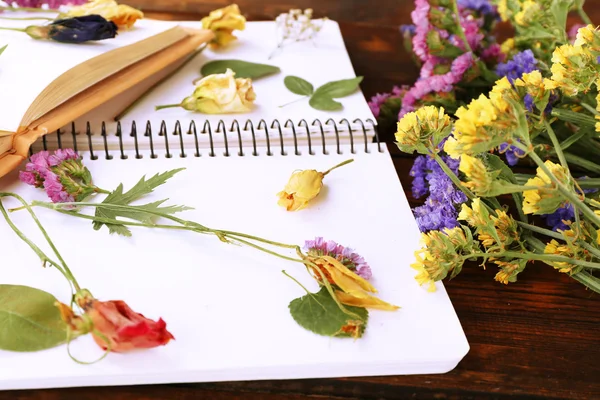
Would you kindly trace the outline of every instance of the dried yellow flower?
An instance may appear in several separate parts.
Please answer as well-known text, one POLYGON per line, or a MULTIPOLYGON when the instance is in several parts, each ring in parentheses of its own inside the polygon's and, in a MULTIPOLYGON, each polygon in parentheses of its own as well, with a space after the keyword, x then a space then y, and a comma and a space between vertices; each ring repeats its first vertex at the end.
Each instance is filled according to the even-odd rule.
POLYGON ((237 4, 232 4, 232 5, 212 11, 209 15, 201 20, 202 26, 205 29, 213 30, 215 34, 215 38, 211 43, 211 47, 216 48, 225 46, 237 38, 232 34, 234 30, 244 30, 246 21, 245 17, 241 13, 237 4))
POLYGON ((127 5, 119 4, 113 0, 92 0, 91 2, 71 8, 68 12, 62 15, 69 17, 77 17, 91 15, 99 15, 121 27, 131 28, 138 19, 142 19, 144 16, 143 12, 127 5))

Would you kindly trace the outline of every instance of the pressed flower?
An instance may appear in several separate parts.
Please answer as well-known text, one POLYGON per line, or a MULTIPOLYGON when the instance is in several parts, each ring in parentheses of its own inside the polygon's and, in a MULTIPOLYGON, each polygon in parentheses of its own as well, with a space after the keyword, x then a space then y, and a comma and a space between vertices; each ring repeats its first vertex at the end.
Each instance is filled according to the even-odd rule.
POLYGON ((397 131, 395 135, 398 147, 405 152, 413 152, 426 153, 428 148, 437 146, 440 142, 450 134, 451 126, 451 122, 449 116, 444 113, 444 109, 431 106, 427 106, 419 109, 415 112, 408 113, 397 123, 397 131))
POLYGON ((71 8, 71 9, 60 17, 78 17, 92 15, 99 15, 105 18, 106 20, 114 22, 117 26, 122 27, 131 28, 138 19, 142 19, 144 15, 141 11, 127 5, 119 4, 113 0, 94 0, 83 5, 71 8))
MULTIPOLYGON (((539 188, 524 191, 523 213, 527 214, 549 214, 554 212, 564 204, 565 200, 559 193, 549 176, 539 167, 536 169, 536 176, 527 181, 526 186, 535 186, 539 188)), ((545 165, 556 178, 563 184, 568 185, 571 180, 562 166, 547 159, 545 165)))
POLYGON ((84 166, 80 157, 73 149, 60 149, 51 154, 49 151, 39 152, 31 156, 31 161, 26 164, 25 171, 20 172, 20 179, 25 183, 38 188, 44 188, 51 200, 56 203, 79 201, 83 200, 93 193, 100 191, 97 187, 93 185, 91 174, 88 169, 84 166))
POLYGON ((59 19, 47 25, 37 26, 30 26, 24 29, 24 32, 34 39, 47 39, 65 43, 81 43, 91 41, 98 41, 116 37, 117 33, 117 27, 115 23, 107 20, 101 16, 97 15, 87 15, 87 16, 59 19))
POLYGON ((217 48, 220 47, 225 46, 237 38, 233 34, 233 30, 244 30, 246 21, 237 4, 232 4, 232 5, 212 11, 209 15, 201 20, 202 26, 205 29, 213 30, 215 34, 215 38, 211 43, 211 47, 217 48))
POLYGON ((251 79, 241 78, 235 78, 235 74, 231 69, 227 69, 225 73, 206 76, 198 82, 192 95, 186 98, 179 104, 156 106, 156 110, 173 107, 181 107, 189 111, 193 111, 208 114, 242 113, 251 111, 256 95, 253 88, 251 79))
POLYGON ((139 349, 147 349, 165 345, 175 337, 166 329, 166 323, 161 319, 154 321, 134 311, 124 301, 100 301, 93 298, 88 292, 77 294, 76 302, 84 311, 86 317, 90 319, 93 326, 92 334, 97 344, 103 349, 121 353, 139 349))
POLYGON ((306 241, 304 247, 310 256, 321 256, 325 255, 334 258, 340 262, 346 267, 360 276, 365 279, 370 279, 372 275, 372 272, 370 267, 363 257, 353 251, 353 249, 345 247, 333 241, 325 241, 322 237, 318 237, 313 240, 306 241))
POLYGON ((392 311, 398 309, 399 307, 388 303, 380 299, 370 295, 369 293, 376 293, 377 291, 368 281, 357 274, 353 272, 336 259, 326 255, 318 257, 308 256, 308 260, 315 265, 311 266, 314 275, 317 280, 326 279, 333 285, 341 290, 335 290, 335 294, 338 300, 343 304, 366 308, 372 308, 392 311), (319 270, 315 271, 315 266, 319 270))
POLYGON ((325 176, 335 169, 354 161, 348 160, 339 164, 324 172, 320 172, 315 170, 302 170, 294 172, 290 178, 283 191, 276 194, 279 198, 278 205, 284 207, 289 211, 295 211, 303 209, 308 205, 310 201, 317 197, 323 186, 323 180, 325 176))

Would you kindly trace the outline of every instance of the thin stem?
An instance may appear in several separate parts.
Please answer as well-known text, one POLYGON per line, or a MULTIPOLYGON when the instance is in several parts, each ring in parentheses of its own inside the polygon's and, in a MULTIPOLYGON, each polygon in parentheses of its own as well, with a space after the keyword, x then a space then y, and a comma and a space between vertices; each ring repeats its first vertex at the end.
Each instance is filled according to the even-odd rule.
POLYGON ((600 174, 600 165, 597 164, 582 157, 569 153, 563 153, 567 161, 573 164, 583 168, 591 172, 600 174))
POLYGON ((550 263, 561 262, 581 266, 592 269, 596 269, 600 270, 600 263, 594 263, 582 260, 574 259, 569 257, 556 255, 546 254, 524 253, 513 251, 506 251, 492 254, 486 253, 471 253, 473 254, 462 256, 466 259, 477 257, 488 258, 491 256, 495 258, 503 257, 516 258, 527 260, 548 262, 550 263))
POLYGON ((593 25, 593 23, 583 8, 581 6, 577 8, 577 11, 579 15, 583 22, 587 25, 593 25))
POLYGON ((325 176, 332 171, 343 166, 353 162, 354 160, 355 159, 350 159, 340 163, 326 171, 322 174, 325 176))
POLYGON ((293 101, 286 103, 277 107, 282 108, 295 103, 300 101, 304 99, 309 96, 303 96, 293 101))
POLYGON ((447 165, 444 161, 438 154, 434 153, 433 155, 434 159, 446 174, 457 187, 466 195, 468 199, 473 200, 477 197, 472 193, 469 189, 464 186, 458 177, 454 173, 447 165))
POLYGON ((528 223, 528 219, 527 215, 523 212, 522 205, 523 199, 521 194, 519 193, 513 193, 512 196, 519 215, 520 220, 524 223, 528 223))
POLYGON ((163 105, 155 106, 155 111, 156 111, 169 108, 175 108, 183 106, 180 104, 169 104, 167 105, 163 105))
POLYGON ((584 102, 582 102, 581 105, 583 107, 589 111, 596 116, 600 116, 600 111, 599 113, 597 109, 592 106, 584 102))
POLYGON ((562 235, 557 232, 556 232, 543 228, 523 222, 517 221, 517 224, 521 227, 525 229, 527 229, 533 232, 541 234, 552 237, 553 238, 563 240, 564 238, 562 235))
POLYGON ((457 0, 451 0, 451 4, 454 17, 455 20, 457 25, 458 35, 460 37, 464 44, 466 51, 469 52, 473 53, 473 52, 466 36, 463 28, 460 22, 460 14, 458 9, 457 0))
POLYGON ((548 121, 544 120, 544 124, 546 128, 548 136, 551 140, 558 158, 565 171, 570 175, 570 172, 568 164, 564 154, 563 153, 560 143, 554 131, 548 121))
POLYGON ((4 27, 0 27, 0 30, 8 30, 12 31, 25 32, 25 29, 23 28, 16 28, 4 27))
POLYGON ((124 117, 127 114, 137 105, 159 86, 179 72, 183 68, 191 62, 198 55, 206 48, 206 44, 205 44, 192 53, 190 55, 186 60, 175 69, 164 77, 154 84, 138 97, 130 103, 121 111, 114 117, 114 121, 118 121, 124 117))
POLYGON ((95 192, 98 193, 106 194, 110 194, 113 192, 106 190, 102 189, 97 187, 95 187, 95 192))
POLYGON ((234 236, 241 237, 258 241, 268 244, 280 247, 295 249, 298 247, 297 245, 287 244, 273 241, 255 236, 247 234, 232 231, 222 230, 214 230, 222 234, 229 236, 229 235, 234 236))
POLYGON ((45 20, 52 21, 56 18, 40 17, 0 17, 1 20, 45 20))
POLYGON ((304 263, 304 261, 296 258, 294 258, 280 254, 276 252, 250 242, 243 239, 237 238, 231 238, 231 239, 264 252, 270 254, 288 261, 298 262, 300 263, 304 263))
POLYGON ((600 294, 600 279, 595 277, 587 271, 582 271, 571 276, 571 277, 584 285, 595 292, 600 294))
POLYGON ((284 270, 282 270, 282 273, 295 282, 306 291, 308 295, 313 294, 304 286, 295 278, 290 275, 284 270))
POLYGON ((40 8, 26 7, 0 7, 0 10, 5 11, 17 11, 38 12, 59 13, 59 11, 57 10, 40 8))
POLYGON ((577 184, 583 189, 588 188, 599 188, 600 186, 600 178, 584 178, 586 179, 581 179, 577 180, 577 184))

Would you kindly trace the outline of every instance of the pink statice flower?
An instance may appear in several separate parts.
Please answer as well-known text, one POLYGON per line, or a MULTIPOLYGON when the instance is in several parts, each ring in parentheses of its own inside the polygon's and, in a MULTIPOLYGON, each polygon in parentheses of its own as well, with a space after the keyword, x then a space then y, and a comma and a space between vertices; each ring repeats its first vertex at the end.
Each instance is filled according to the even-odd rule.
POLYGON ((379 93, 374 96, 371 99, 368 103, 369 106, 375 118, 378 118, 380 113, 381 106, 392 96, 388 93, 380 94, 379 93))
POLYGON ((309 255, 318 256, 326 255, 336 259, 349 269, 353 271, 364 279, 370 279, 372 276, 372 272, 370 267, 364 259, 363 257, 356 253, 350 248, 345 247, 333 241, 326 241, 321 237, 316 237, 315 240, 307 240, 304 247, 309 255))
POLYGON ((31 156, 30 162, 26 164, 25 170, 20 172, 19 176, 21 181, 37 188, 43 188, 52 202, 59 203, 81 201, 98 190, 92 183, 92 178, 90 172, 83 164, 78 154, 73 149, 60 149, 52 153, 45 151, 39 152, 31 156))
POLYGON ((429 50, 427 44, 427 33, 433 28, 429 20, 429 15, 430 5, 428 0, 415 0, 415 8, 411 13, 411 17, 415 27, 415 34, 413 37, 413 51, 423 62, 427 61, 429 57, 429 50))
POLYGON ((62 6, 73 6, 85 4, 89 0, 8 0, 7 3, 12 6, 27 8, 41 8, 45 6, 50 9, 58 9, 62 6))

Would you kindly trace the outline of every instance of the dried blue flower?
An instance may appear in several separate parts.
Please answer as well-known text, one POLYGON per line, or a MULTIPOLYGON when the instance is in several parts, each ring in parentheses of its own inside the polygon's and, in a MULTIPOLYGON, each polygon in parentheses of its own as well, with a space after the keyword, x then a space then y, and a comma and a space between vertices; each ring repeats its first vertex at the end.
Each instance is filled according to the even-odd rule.
POLYGON ((508 80, 512 83, 523 75, 523 73, 529 73, 537 69, 538 60, 534 56, 533 52, 529 49, 516 54, 511 60, 505 63, 498 64, 496 71, 499 76, 508 78, 508 80))
POLYGON ((30 26, 25 28, 25 32, 34 39, 48 39, 64 43, 81 43, 89 41, 95 41, 113 38, 117 35, 117 25, 113 22, 107 20, 99 15, 83 16, 56 20, 50 24, 41 26, 30 26))

